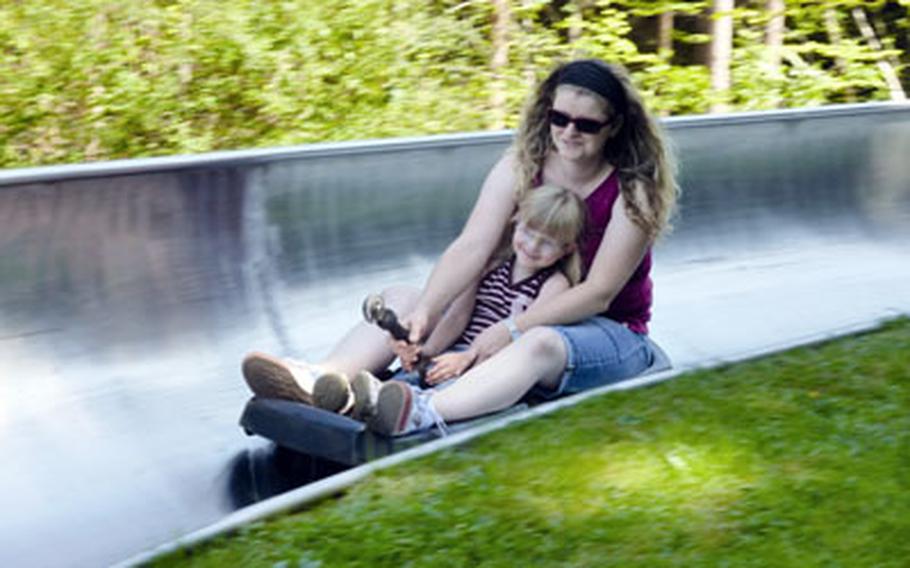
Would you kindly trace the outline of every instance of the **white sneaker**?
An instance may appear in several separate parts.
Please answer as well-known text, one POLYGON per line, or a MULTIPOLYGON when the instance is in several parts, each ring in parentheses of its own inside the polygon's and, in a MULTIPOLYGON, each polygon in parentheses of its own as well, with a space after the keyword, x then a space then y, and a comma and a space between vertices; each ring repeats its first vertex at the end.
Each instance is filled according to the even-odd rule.
POLYGON ((281 359, 261 352, 251 352, 244 359, 242 365, 243 377, 251 390, 257 397, 289 400, 309 404, 313 404, 313 392, 316 370, 308 364, 285 359, 281 359))
POLYGON ((351 413, 351 417, 359 421, 365 422, 375 415, 379 392, 383 383, 370 372, 364 370, 355 375, 350 384, 352 392, 354 396, 354 403, 351 413))
POLYGON ((401 381, 392 380, 383 384, 379 392, 375 414, 368 422, 369 427, 376 432, 389 436, 398 436, 430 429, 436 426, 444 436, 448 433, 445 422, 433 406, 429 392, 422 392, 401 381))
POLYGON ((355 398, 349 381, 343 373, 328 372, 320 375, 315 382, 313 392, 313 402, 314 406, 334 413, 345 414, 349 412, 354 405, 355 398))

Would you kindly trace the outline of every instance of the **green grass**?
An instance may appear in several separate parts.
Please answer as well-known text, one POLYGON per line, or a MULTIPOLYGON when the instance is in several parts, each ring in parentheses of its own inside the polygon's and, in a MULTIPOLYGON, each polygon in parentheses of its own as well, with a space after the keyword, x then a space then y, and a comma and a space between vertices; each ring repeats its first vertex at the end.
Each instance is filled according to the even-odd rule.
POLYGON ((324 501, 301 513, 247 527, 239 534, 166 558, 160 565, 229 566, 792 566, 910 566, 910 353, 910 320, 900 319, 875 332, 715 370, 693 373, 653 387, 607 395, 376 475, 336 499, 324 501))

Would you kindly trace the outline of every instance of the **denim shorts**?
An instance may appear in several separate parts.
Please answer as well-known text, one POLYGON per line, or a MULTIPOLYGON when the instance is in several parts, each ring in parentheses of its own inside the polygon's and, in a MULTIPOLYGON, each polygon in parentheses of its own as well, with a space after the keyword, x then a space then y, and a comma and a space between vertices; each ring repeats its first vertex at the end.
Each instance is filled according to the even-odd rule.
POLYGON ((654 361, 655 353, 646 335, 631 331, 624 325, 602 316, 595 316, 573 325, 548 326, 562 337, 567 351, 567 366, 555 390, 537 386, 532 391, 535 396, 547 399, 591 389, 631 378, 644 372, 654 361))

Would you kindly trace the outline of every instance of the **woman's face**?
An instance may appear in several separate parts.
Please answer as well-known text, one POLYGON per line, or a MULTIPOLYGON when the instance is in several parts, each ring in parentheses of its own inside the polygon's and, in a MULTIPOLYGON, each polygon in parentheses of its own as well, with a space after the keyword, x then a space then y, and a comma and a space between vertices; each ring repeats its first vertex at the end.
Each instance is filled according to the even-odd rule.
POLYGON ((607 104, 601 97, 570 86, 561 86, 556 89, 552 110, 556 112, 560 122, 564 122, 566 117, 573 120, 564 126, 559 126, 551 121, 550 126, 551 137, 557 151, 562 158, 573 161, 589 161, 593 159, 601 159, 604 145, 611 133, 611 127, 608 123, 607 104), (580 131, 574 119, 584 119, 607 124, 596 133, 585 133, 580 131))

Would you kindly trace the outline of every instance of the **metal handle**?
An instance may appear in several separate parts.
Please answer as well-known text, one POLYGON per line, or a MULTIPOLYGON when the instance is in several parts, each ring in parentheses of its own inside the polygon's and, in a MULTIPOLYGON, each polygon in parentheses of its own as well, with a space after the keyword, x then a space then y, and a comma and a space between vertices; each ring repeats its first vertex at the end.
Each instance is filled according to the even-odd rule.
MULTIPOLYGON (((410 343, 409 336, 409 330, 402 326, 393 310, 385 306, 384 299, 379 295, 372 294, 366 297, 362 305, 362 311, 364 318, 368 323, 372 323, 391 334, 397 340, 405 341, 410 343)), ((420 356, 414 366, 418 373, 421 379, 423 379, 430 364, 430 360, 422 356, 420 356)))
POLYGON ((375 324, 382 329, 388 332, 397 340, 409 341, 409 330, 401 325, 394 311, 385 307, 384 300, 380 295, 370 295, 363 301, 362 310, 364 317, 367 322, 375 324))

